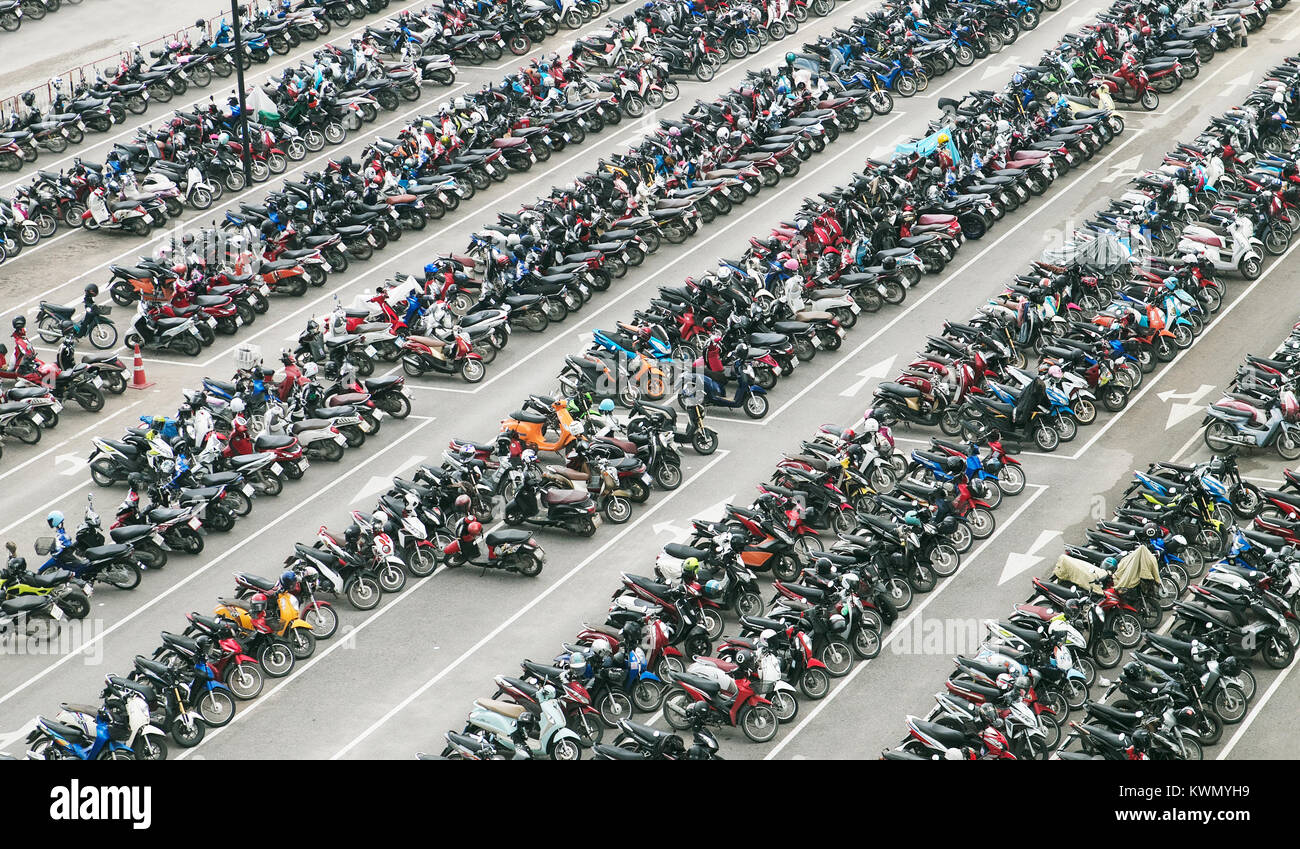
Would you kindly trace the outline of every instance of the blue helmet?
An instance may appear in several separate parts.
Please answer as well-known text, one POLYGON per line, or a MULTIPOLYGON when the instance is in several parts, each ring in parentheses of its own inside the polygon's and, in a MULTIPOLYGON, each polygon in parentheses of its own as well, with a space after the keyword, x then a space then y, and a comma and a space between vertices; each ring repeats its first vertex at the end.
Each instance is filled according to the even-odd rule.
POLYGON ((424 270, 425 275, 431 275, 436 273, 437 269, 435 264, 431 263, 425 265, 424 270))
POLYGON ((57 528, 63 525, 65 520, 64 514, 61 511, 55 510, 49 513, 47 517, 47 524, 52 528, 57 528))
POLYGON ((606 398, 600 402, 598 409, 603 413, 612 413, 615 409, 615 405, 612 399, 606 398))

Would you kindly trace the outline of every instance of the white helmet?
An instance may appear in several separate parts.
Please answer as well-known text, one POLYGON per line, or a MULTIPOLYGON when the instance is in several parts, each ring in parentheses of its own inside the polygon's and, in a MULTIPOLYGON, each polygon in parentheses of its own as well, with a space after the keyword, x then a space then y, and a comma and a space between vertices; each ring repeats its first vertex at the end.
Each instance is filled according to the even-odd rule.
POLYGON ((315 378, 319 370, 317 364, 313 362, 307 362, 304 366, 302 371, 305 377, 309 379, 315 378))
POLYGON ((245 402, 240 398, 236 396, 229 404, 229 409, 232 413, 237 415, 243 413, 245 410, 245 402))
POLYGON ((537 452, 532 449, 526 449, 520 455, 523 462, 531 464, 537 461, 537 452))
POLYGON ((463 97, 456 97, 453 102, 453 108, 459 111, 467 109, 467 100, 463 97))
POLYGON ((612 646, 610 642, 602 637, 594 640, 591 647, 595 655, 599 656, 612 654, 612 646))
POLYGON ((873 434, 878 432, 880 428, 879 422, 873 418, 867 418, 863 427, 863 432, 869 434, 873 434))

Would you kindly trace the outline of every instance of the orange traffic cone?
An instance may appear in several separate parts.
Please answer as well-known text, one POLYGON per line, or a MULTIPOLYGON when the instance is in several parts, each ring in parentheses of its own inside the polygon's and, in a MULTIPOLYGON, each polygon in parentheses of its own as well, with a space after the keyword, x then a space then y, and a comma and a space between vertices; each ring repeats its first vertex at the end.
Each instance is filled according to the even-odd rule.
POLYGON ((138 390, 147 389, 155 384, 146 380, 140 349, 138 343, 134 347, 133 374, 130 388, 138 390))

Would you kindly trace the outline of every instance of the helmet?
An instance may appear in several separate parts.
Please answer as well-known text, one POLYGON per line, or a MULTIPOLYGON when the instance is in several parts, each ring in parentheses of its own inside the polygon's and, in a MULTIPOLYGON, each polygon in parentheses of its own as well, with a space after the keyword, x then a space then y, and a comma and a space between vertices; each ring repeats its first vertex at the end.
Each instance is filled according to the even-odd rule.
POLYGON ((606 638, 598 638, 592 642, 591 646, 593 653, 597 656, 610 655, 613 651, 612 644, 606 638))
POLYGON ((281 575, 278 582, 281 589, 286 590, 296 584, 298 579, 296 572, 292 570, 286 570, 281 575))
POLYGON ((245 408, 244 401, 240 398, 236 397, 230 401, 228 407, 231 413, 236 415, 244 412, 245 408))
POLYGON ((1048 368, 1047 373, 1048 377, 1057 380, 1063 379, 1063 373, 1060 367, 1056 365, 1053 365, 1048 368))
POLYGON ((295 209, 301 211, 307 211, 308 205, 305 200, 299 200, 295 205, 295 209))
POLYGON ((825 577, 830 575, 833 568, 833 565, 829 559, 825 557, 819 557, 815 564, 818 575, 825 577))
POLYGON ((639 645, 641 641, 643 631, 641 623, 636 621, 628 621, 623 626, 621 630, 621 636, 624 643, 634 647, 639 645))
POLYGON ((904 516, 903 520, 904 524, 913 527, 921 527, 921 521, 915 511, 910 511, 904 516))
POLYGON ((454 503, 457 510, 458 510, 468 513, 471 505, 471 500, 469 496, 465 494, 461 494, 456 498, 454 503))
POLYGON ((868 417, 864 423, 862 432, 870 434, 877 433, 880 428, 880 423, 874 418, 868 417))
POLYGON ((751 668, 754 662, 754 653, 746 649, 741 649, 734 654, 733 662, 742 669, 747 669, 751 668))
POLYGON ((990 725, 997 726, 1001 724, 1001 719, 997 709, 993 704, 985 703, 980 706, 979 711, 980 718, 985 724, 990 725))
POLYGON ((725 126, 720 126, 716 132, 716 137, 719 143, 723 143, 727 142, 729 135, 729 129, 725 126))
POLYGON ((694 557, 687 557, 682 564, 683 577, 689 574, 693 576, 697 573, 699 565, 699 560, 694 557))
POLYGON ((674 137, 681 137, 681 131, 679 127, 674 126, 669 128, 668 132, 669 136, 674 137))
POLYGON ((895 257, 891 256, 886 256, 882 262, 882 267, 886 270, 894 270, 897 265, 897 261, 895 257))
POLYGON ((57 528, 63 524, 65 520, 64 514, 57 510, 50 512, 47 516, 47 525, 52 528, 57 528))
POLYGON ((799 270, 799 265, 797 261, 792 258, 782 262, 782 267, 787 270, 793 272, 799 270))
POLYGON ((937 136, 936 141, 937 144, 945 144, 949 142, 949 137, 946 133, 942 133, 937 136))
POLYGON ((83 293, 89 298, 96 298, 99 294, 99 288, 97 284, 91 283, 86 286, 83 293))
POLYGON ((349 545, 355 544, 360 539, 360 528, 355 524, 351 524, 345 529, 344 536, 345 543, 349 545))
POLYGON ((466 109, 468 105, 466 99, 463 97, 456 97, 453 102, 453 108, 457 110, 462 110, 466 109))
POLYGON ((615 405, 612 399, 606 398, 600 402, 598 409, 602 413, 608 414, 609 413, 613 413, 615 409, 615 405))
POLYGON ((218 145, 224 146, 229 142, 230 138, 229 134, 224 132, 218 135, 217 140, 218 145))
POLYGON ((1132 681, 1141 680, 1144 676, 1144 666, 1138 661, 1131 661, 1122 668, 1122 676, 1125 680, 1132 681))
POLYGON ((11 323, 14 330, 21 330, 25 328, 26 320, 25 316, 20 315, 13 318, 11 323))
POLYGON ((264 613, 266 609, 268 600, 266 594, 262 593, 257 593, 252 596, 250 600, 249 609, 250 613, 256 615, 264 613))
POLYGON ((1178 282, 1178 278, 1175 276, 1171 276, 1164 278, 1163 283, 1165 288, 1169 290, 1173 290, 1177 288, 1178 282))
POLYGON ((532 449, 525 449, 520 455, 522 462, 530 464, 537 461, 537 452, 532 449))

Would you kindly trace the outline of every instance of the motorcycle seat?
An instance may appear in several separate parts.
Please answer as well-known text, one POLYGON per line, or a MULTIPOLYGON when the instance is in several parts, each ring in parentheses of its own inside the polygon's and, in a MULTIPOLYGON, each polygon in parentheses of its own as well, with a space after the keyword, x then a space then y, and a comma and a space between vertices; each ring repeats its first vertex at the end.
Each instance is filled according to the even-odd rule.
POLYGON ((412 335, 406 338, 410 341, 434 349, 440 349, 444 347, 448 344, 446 341, 432 337, 412 335))
POLYGON ((883 382, 878 388, 878 390, 896 396, 906 398, 915 398, 920 397, 921 393, 919 389, 893 382, 883 382))
POLYGON ((772 324, 773 330, 780 334, 792 335, 801 334, 806 332, 811 328, 808 323, 801 321, 779 321, 772 324))
POLYGON ((71 318, 75 307, 59 305, 45 301, 41 301, 39 305, 40 311, 49 313, 52 315, 71 318))
POLYGON ((176 327, 192 320, 187 317, 179 317, 169 318, 165 317, 156 319, 157 326, 161 329, 168 329, 176 327))
POLYGON ((705 678, 685 673, 679 673, 674 676, 674 682, 678 682, 687 684, 693 688, 706 693, 712 696, 718 695, 721 690, 721 684, 705 678))
POLYGON ((501 715, 511 719, 518 720, 525 712, 524 706, 508 702, 492 699, 486 699, 480 698, 475 701, 475 705, 481 708, 501 715))
MULTIPOLYGON (((293 436, 285 435, 280 435, 269 434, 258 436, 255 441, 254 446, 258 451, 274 450, 291 446, 295 440, 293 436)), ((299 422, 298 425, 305 424, 305 422, 299 422)))
POLYGON ((545 424, 547 420, 545 416, 531 411, 523 410, 516 410, 511 414, 510 418, 516 421, 533 424, 545 424))
POLYGON ((257 454, 249 454, 232 457, 227 460, 227 464, 236 472, 240 472, 246 468, 263 462, 264 456, 257 454))
POLYGON ((578 470, 570 469, 564 466, 548 465, 547 469, 548 473, 571 481, 580 482, 587 481, 589 476, 584 472, 578 470))
MULTIPOLYGON (((66 724, 40 717, 38 722, 54 735, 75 745, 83 745, 89 742, 88 738, 84 730, 80 727, 66 724)), ((21 612, 25 610, 33 609, 43 603, 44 599, 40 597, 31 597, 30 601, 36 602, 36 604, 25 604, 19 605, 19 602, 25 602, 30 599, 18 599, 4 602, 0 607, 7 613, 21 612), (10 609, 11 605, 17 606, 15 610, 10 609)))
POLYGON ((1136 728, 1142 717, 1138 713, 1121 710, 1100 702, 1088 701, 1085 706, 1087 714, 1128 728, 1136 728))
POLYGON ((163 524, 172 521, 190 512, 185 508, 157 508, 150 511, 147 517, 149 521, 158 524, 163 524))
POLYGON ((1281 537, 1245 528, 1241 530, 1242 535, 1252 542, 1270 549, 1278 550, 1287 545, 1287 541, 1281 537))
POLYGON ((403 379, 395 374, 394 376, 382 377, 364 380, 363 384, 368 392, 375 393, 390 389, 399 383, 403 379))
POLYGON ((42 386, 33 386, 31 387, 16 387, 5 393, 6 397, 14 401, 30 400, 31 399, 45 397, 50 391, 42 386))
POLYGON ((486 537, 486 543, 490 546, 494 546, 513 544, 521 544, 530 540, 532 536, 531 532, 524 530, 516 530, 505 529, 488 533, 486 537))
POLYGON ((695 547, 679 543, 669 543, 664 545, 663 551, 671 557, 683 560, 692 557, 702 560, 708 559, 711 553, 709 550, 695 547))
POLYGON ((914 456, 936 464, 941 468, 953 472, 958 472, 964 470, 966 464, 964 458, 931 452, 923 451, 915 451, 914 456))
POLYGON ((115 544, 128 545, 136 542, 150 535, 153 531, 150 525, 132 525, 111 529, 108 534, 115 544))
POLYGON ((580 490, 564 490, 551 488, 547 490, 543 493, 543 502, 548 505, 574 504, 583 502, 588 498, 588 494, 584 491, 580 490))
POLYGON ((87 559, 92 561, 105 560, 111 560, 123 556, 131 551, 131 546, 124 544, 110 544, 92 547, 84 549, 84 555, 87 559))

